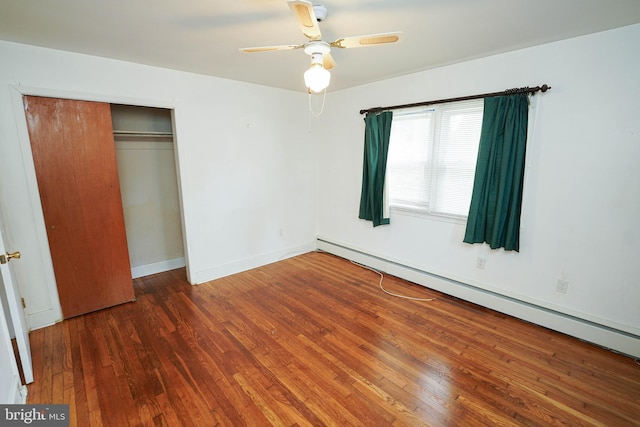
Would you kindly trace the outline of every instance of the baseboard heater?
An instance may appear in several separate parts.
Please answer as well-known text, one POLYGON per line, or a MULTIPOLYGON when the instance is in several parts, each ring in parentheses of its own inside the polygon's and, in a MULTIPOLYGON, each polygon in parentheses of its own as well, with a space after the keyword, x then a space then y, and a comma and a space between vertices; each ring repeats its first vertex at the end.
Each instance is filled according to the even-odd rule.
POLYGON ((317 237, 317 249, 362 264, 377 270, 409 281, 417 284, 485 307, 552 330, 560 332, 590 343, 633 357, 640 357, 640 336, 605 325, 505 295, 418 269, 333 242, 317 237))

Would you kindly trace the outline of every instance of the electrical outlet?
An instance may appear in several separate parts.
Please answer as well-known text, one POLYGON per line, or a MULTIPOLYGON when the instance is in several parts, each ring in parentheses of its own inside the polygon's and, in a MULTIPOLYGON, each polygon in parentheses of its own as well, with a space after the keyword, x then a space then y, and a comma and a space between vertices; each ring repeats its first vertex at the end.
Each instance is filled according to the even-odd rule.
POLYGON ((563 279, 559 279, 557 282, 556 291, 560 293, 566 294, 568 290, 569 282, 568 280, 563 279))
POLYGON ((482 257, 478 257, 477 259, 476 266, 478 269, 485 269, 486 259, 482 257))

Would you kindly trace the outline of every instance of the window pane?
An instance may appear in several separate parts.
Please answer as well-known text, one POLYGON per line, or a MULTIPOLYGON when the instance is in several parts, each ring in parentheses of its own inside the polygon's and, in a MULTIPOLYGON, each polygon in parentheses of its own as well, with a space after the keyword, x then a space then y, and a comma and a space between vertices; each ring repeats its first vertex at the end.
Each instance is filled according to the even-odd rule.
POLYGON ((427 208, 429 203, 430 159, 430 153, 432 145, 432 111, 394 116, 392 124, 387 166, 387 179, 391 205, 412 206, 418 208, 427 208))
POLYGON ((432 202, 432 212, 462 216, 467 216, 471 198, 483 113, 483 99, 447 104, 442 106, 439 124, 439 137, 436 144, 434 184, 436 188, 433 192, 435 196, 432 202))
POLYGON ((437 105, 421 110, 410 110, 394 114, 392 125, 387 168, 387 182, 391 207, 402 207, 439 215, 458 217, 467 217, 473 185, 483 111, 483 99, 437 105))

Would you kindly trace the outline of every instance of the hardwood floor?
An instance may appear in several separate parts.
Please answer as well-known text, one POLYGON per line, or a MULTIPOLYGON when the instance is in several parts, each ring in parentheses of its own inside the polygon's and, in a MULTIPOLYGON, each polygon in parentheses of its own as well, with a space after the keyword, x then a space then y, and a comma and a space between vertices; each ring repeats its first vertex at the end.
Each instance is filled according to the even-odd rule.
POLYGON ((429 426, 503 425, 640 426, 640 367, 633 359, 389 276, 382 282, 388 290, 419 298, 437 298, 426 303, 389 296, 378 289, 378 274, 326 253, 314 252, 197 286, 188 285, 182 269, 134 280, 137 301, 71 319, 31 333, 35 382, 28 386, 28 403, 70 403, 71 426, 185 425, 208 426, 291 426, 296 425, 429 426))

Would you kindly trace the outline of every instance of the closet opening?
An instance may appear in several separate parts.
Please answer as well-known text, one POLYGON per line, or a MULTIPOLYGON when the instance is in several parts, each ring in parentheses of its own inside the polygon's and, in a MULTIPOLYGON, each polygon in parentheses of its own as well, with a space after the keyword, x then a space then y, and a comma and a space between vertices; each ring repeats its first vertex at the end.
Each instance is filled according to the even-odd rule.
POLYGON ((115 104, 111 104, 111 111, 117 164, 129 254, 133 279, 144 276, 183 267, 185 263, 180 203, 179 199, 172 115, 172 110, 168 109, 115 104))

